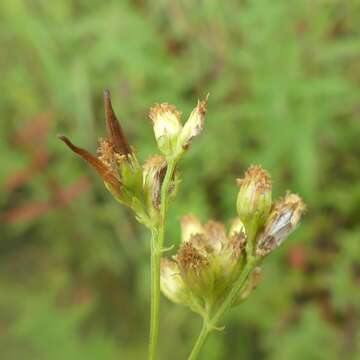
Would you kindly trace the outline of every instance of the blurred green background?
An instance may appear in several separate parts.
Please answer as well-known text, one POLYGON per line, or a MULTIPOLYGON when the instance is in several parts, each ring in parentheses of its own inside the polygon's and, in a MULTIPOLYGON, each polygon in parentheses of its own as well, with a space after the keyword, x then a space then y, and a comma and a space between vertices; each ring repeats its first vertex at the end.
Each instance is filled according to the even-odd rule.
MULTIPOLYGON (((261 163, 273 176, 275 197, 290 189, 301 194, 309 208, 302 224, 285 245, 270 257, 263 268, 264 281, 246 302, 223 318, 226 329, 211 336, 200 359, 233 359, 306 360, 360 359, 360 40, 360 3, 356 0, 318 0, 168 1, 2 0, 0 4, 0 132, 1 216, 0 263, 0 358, 5 360, 110 359, 146 359, 149 313, 149 234, 132 218, 132 214, 114 201, 90 168, 72 154, 56 138, 57 132, 65 133, 78 144, 95 151, 97 138, 105 133, 102 97, 103 87, 111 88, 114 107, 130 140, 142 161, 157 151, 147 113, 153 103, 166 101, 174 104, 187 116, 199 98, 211 93, 205 131, 195 142, 181 164, 183 179, 180 191, 170 210, 167 242, 179 242, 179 217, 192 212, 203 220, 214 218, 228 223, 235 215, 236 179, 250 164, 261 163)), ((162 298, 160 359, 185 359, 200 328, 200 319, 186 309, 172 304, 162 298)))

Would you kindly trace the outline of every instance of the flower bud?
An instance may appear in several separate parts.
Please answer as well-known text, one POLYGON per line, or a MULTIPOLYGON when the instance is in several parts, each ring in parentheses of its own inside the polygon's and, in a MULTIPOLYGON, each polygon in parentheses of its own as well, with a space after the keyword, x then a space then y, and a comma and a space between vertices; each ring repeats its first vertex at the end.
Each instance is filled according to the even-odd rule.
POLYGON ((183 149, 187 149, 190 145, 194 137, 198 136, 202 132, 204 125, 204 121, 207 109, 207 105, 208 95, 205 100, 199 101, 195 109, 193 110, 183 128, 179 137, 179 143, 183 149))
POLYGON ((202 234, 206 233, 202 225, 198 219, 194 216, 192 215, 188 215, 181 218, 181 226, 182 242, 187 242, 191 240, 191 238, 195 235, 202 234))
POLYGON ((271 204, 271 197, 272 185, 270 176, 259 164, 251 167, 246 171, 244 179, 238 179, 238 184, 240 188, 237 200, 237 212, 247 231, 253 226, 252 231, 259 229, 265 222, 270 210, 271 204))
POLYGON ((176 149, 177 140, 180 133, 182 129, 182 125, 180 121, 180 114, 177 110, 175 106, 165 103, 161 104, 157 104, 150 109, 149 116, 153 123, 153 127, 156 140, 159 148, 162 153, 166 155, 172 154, 176 149))
POLYGON ((288 236, 295 228, 299 222, 305 210, 305 206, 301 198, 297 194, 288 193, 284 198, 275 203, 267 221, 266 222, 263 232, 258 236, 256 250, 256 256, 265 256, 282 244, 288 236))
POLYGON ((162 257, 161 262, 161 269, 160 284, 161 290, 167 298, 176 303, 180 303, 185 305, 189 303, 190 297, 189 292, 186 287, 180 274, 180 270, 176 262, 162 257))

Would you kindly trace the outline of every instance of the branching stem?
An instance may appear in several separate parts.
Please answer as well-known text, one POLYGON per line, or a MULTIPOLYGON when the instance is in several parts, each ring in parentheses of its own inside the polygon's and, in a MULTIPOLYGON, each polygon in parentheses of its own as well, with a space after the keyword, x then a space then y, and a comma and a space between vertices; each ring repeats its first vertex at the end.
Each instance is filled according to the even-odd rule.
POLYGON ((219 307, 213 316, 208 320, 204 319, 203 326, 198 338, 188 359, 189 360, 196 360, 209 334, 212 330, 216 330, 218 323, 220 319, 223 315, 232 305, 240 293, 243 289, 250 274, 251 274, 257 263, 257 261, 254 257, 250 256, 240 276, 230 291, 225 299, 219 307))

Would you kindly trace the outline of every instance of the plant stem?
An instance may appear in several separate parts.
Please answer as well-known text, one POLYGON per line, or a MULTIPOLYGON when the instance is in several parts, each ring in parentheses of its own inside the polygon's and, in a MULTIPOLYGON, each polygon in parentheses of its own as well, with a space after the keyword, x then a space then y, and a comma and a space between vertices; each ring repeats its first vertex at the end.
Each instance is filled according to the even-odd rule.
POLYGON ((205 320, 204 320, 202 328, 200 333, 193 348, 188 360, 193 360, 197 359, 201 349, 205 343, 208 335, 211 330, 208 326, 205 320))
POLYGON ((196 360, 199 354, 201 349, 205 342, 209 333, 216 328, 218 322, 222 316, 231 306, 234 302, 237 297, 242 290, 249 276, 253 270, 257 263, 256 259, 250 256, 247 263, 238 279, 235 283, 231 290, 216 312, 214 316, 210 319, 208 321, 204 320, 203 326, 199 336, 188 359, 189 360, 196 360))
POLYGON ((155 359, 156 353, 157 342, 159 321, 159 288, 160 286, 157 280, 159 278, 160 266, 156 266, 160 260, 160 258, 157 254, 157 244, 156 246, 157 238, 157 231, 152 230, 151 235, 151 313, 150 324, 149 347, 149 359, 155 359))
POLYGON ((167 211, 169 185, 173 175, 175 167, 175 161, 169 161, 168 164, 166 173, 161 190, 160 212, 156 230, 152 228, 151 245, 151 314, 150 325, 149 348, 149 353, 148 360, 155 360, 157 353, 158 336, 159 328, 159 314, 160 292, 160 263, 163 250, 164 236, 167 211))

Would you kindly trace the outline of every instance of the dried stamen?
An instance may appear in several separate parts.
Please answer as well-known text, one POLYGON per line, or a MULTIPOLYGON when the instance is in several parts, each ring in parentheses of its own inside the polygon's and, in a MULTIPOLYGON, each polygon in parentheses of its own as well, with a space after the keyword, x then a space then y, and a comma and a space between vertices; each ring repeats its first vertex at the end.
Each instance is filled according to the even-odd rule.
POLYGON ((176 258, 178 263, 183 270, 187 271, 191 269, 195 270, 196 272, 200 271, 202 267, 208 264, 208 260, 202 255, 199 252, 191 243, 187 242, 182 245, 182 246, 179 250, 176 258))

